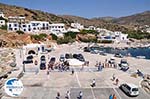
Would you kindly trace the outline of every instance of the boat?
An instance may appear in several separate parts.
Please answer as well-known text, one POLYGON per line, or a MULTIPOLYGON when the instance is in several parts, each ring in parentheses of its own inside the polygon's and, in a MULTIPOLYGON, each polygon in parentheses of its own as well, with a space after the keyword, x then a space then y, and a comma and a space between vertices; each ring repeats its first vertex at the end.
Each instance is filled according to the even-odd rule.
POLYGON ((143 56, 136 56, 136 58, 141 59, 145 59, 147 57, 143 56))

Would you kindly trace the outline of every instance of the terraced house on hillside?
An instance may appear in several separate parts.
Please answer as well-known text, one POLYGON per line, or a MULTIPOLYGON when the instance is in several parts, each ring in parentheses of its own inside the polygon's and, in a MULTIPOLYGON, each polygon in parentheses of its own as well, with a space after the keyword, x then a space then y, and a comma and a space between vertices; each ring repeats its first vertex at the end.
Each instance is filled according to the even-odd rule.
POLYGON ((29 21, 25 20, 25 17, 8 17, 8 19, 7 28, 8 32, 12 32, 19 31, 19 30, 24 32, 27 33, 34 33, 41 32, 39 33, 45 32, 43 33, 48 32, 49 28, 49 22, 43 21, 29 21))

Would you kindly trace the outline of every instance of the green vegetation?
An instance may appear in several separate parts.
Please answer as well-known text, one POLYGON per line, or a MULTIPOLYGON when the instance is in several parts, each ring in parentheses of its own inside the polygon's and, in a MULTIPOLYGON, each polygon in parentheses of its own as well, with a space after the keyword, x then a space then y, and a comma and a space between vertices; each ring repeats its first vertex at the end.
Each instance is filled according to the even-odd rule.
POLYGON ((68 32, 64 34, 64 37, 72 37, 70 38, 75 39, 77 34, 76 32, 68 32))
POLYGON ((19 34, 24 34, 24 32, 19 30, 15 32, 19 34))
POLYGON ((89 38, 87 39, 80 39, 81 42, 85 42, 86 43, 91 42, 95 42, 93 43, 97 42, 97 39, 95 38, 89 38))
POLYGON ((76 38, 77 33, 75 32, 68 32, 66 33, 65 33, 63 38, 58 38, 57 41, 58 44, 65 44, 74 42, 76 38))
POLYGON ((7 25, 2 26, 4 25, 2 25, 0 28, 0 29, 5 30, 7 30, 7 25))
POLYGON ((54 34, 49 34, 51 35, 53 40, 57 40, 59 38, 54 34))
POLYGON ((98 34, 98 32, 94 30, 83 30, 79 32, 82 34, 98 34))
POLYGON ((2 17, 0 17, 0 20, 5 20, 5 22, 8 22, 8 20, 2 17))
POLYGON ((31 35, 31 38, 37 40, 45 40, 45 39, 47 36, 47 34, 41 34, 37 35, 31 35))
POLYGON ((111 40, 100 40, 96 42, 99 43, 105 43, 106 44, 113 43, 113 41, 111 40))
POLYGON ((72 43, 76 40, 72 39, 69 35, 68 37, 60 38, 57 39, 57 43, 60 44, 65 44, 72 43))
POLYGON ((129 38, 132 38, 140 40, 141 39, 150 39, 150 33, 145 32, 141 32, 140 30, 136 31, 129 31, 125 32, 127 33, 129 38))

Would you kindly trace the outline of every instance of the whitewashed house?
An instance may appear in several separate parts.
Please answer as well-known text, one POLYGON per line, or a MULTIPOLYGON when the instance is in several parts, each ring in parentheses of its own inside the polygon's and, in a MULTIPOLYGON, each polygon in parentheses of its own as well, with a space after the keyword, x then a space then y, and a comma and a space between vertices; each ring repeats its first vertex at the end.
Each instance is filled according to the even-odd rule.
POLYGON ((71 27, 77 29, 81 30, 84 29, 84 26, 79 23, 71 23, 71 27))
POLYGON ((75 28, 68 28, 67 31, 70 32, 80 32, 80 30, 75 28))
POLYGON ((20 17, 16 16, 12 17, 14 16, 10 16, 8 17, 7 28, 8 33, 9 32, 13 32, 17 31, 21 29, 21 24, 24 23, 25 23, 25 17, 20 17))
POLYGON ((35 34, 40 32, 41 33, 45 33, 49 32, 49 22, 43 21, 31 21, 28 23, 21 24, 21 31, 29 33, 35 33, 35 34))
POLYGON ((96 30, 96 27, 94 26, 90 26, 89 25, 88 30, 96 30))
POLYGON ((148 28, 147 27, 146 32, 150 33, 150 28, 148 28))
POLYGON ((50 33, 54 34, 58 36, 63 36, 63 34, 67 32, 66 27, 65 29, 65 24, 61 23, 56 23, 58 24, 51 24, 49 25, 50 33))
POLYGON ((15 22, 8 22, 7 25, 7 31, 9 32, 13 32, 18 31, 20 27, 19 28, 19 23, 15 22))
POLYGON ((5 20, 0 20, 0 27, 5 25, 5 20))
POLYGON ((24 56, 26 55, 33 54, 37 55, 37 54, 45 52, 45 49, 47 49, 47 45, 43 44, 28 44, 24 46, 23 45, 23 49, 22 47, 24 56))
POLYGON ((122 32, 116 31, 114 33, 116 42, 123 42, 128 41, 128 34, 123 34, 122 32))
POLYGON ((8 17, 7 30, 10 32, 14 32, 20 30, 26 33, 35 33, 33 34, 41 33, 45 33, 49 32, 49 22, 43 21, 27 21, 26 22, 25 17, 10 17, 12 16, 8 17))
POLYGON ((106 29, 99 29, 99 33, 98 38, 100 40, 110 40, 116 42, 127 42, 128 40, 128 34, 124 34, 121 32, 117 31, 113 32, 106 29))
POLYGON ((0 11, 0 17, 3 17, 4 19, 4 13, 0 11))

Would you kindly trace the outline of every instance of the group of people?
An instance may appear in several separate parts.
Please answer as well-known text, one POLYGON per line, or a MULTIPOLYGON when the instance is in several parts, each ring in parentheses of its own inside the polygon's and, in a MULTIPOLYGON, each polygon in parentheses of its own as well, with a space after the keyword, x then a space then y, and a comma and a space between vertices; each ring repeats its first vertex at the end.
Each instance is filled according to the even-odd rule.
POLYGON ((109 99, 117 99, 117 98, 115 94, 111 94, 109 97, 109 99))
POLYGON ((96 61, 96 65, 95 65, 98 69, 98 71, 102 71, 104 67, 104 65, 100 62, 96 61))
MULTIPOLYGON (((80 91, 77 97, 77 99, 83 99, 83 95, 82 91, 80 91)), ((65 97, 65 99, 71 99, 70 96, 70 91, 67 91, 65 97)), ((57 94, 56 99, 60 99, 60 93, 58 91, 57 94)))

